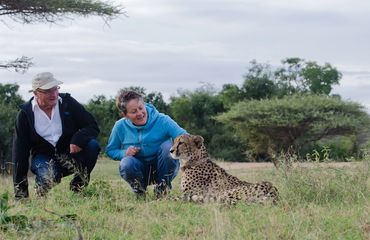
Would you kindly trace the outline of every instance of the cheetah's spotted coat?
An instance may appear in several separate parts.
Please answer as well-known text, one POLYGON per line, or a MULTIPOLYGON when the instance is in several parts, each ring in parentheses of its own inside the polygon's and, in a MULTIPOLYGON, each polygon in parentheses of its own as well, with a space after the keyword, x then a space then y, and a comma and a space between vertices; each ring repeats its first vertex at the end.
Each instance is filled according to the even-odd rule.
POLYGON ((278 193, 277 188, 267 181, 256 183, 251 183, 240 180, 236 177, 229 174, 222 168, 210 160, 209 156, 205 147, 201 136, 191 135, 181 135, 174 140, 174 144, 170 151, 172 157, 180 160, 182 173, 181 180, 181 190, 184 200, 199 202, 214 201, 231 204, 234 204, 241 200, 249 202, 256 202, 261 203, 270 201, 275 204, 278 200, 278 193))

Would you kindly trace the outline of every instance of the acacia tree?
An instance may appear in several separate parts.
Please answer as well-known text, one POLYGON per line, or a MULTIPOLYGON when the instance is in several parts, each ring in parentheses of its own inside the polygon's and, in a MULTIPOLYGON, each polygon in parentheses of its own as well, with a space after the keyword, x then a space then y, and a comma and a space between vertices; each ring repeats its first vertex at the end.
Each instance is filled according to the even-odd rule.
POLYGON ((234 105, 229 111, 218 116, 217 120, 235 129, 240 138, 253 150, 255 155, 263 155, 267 156, 281 152, 279 151, 288 152, 292 146, 294 151, 299 154, 299 150, 307 144, 315 142, 321 139, 328 138, 335 136, 354 135, 359 133, 369 126, 369 116, 360 104, 350 102, 346 102, 337 97, 333 97, 322 95, 304 95, 300 94, 285 97, 281 99, 270 99, 246 101, 234 105))
MULTIPOLYGON (((100 16, 106 21, 110 20, 115 17, 123 13, 121 6, 98 0, 0 0, 0 17, 7 17, 14 21, 26 24, 39 22, 46 23, 55 23, 66 18, 71 19, 75 16, 81 16, 85 17, 92 16, 100 16)), ((32 64, 31 59, 27 57, 22 57, 14 60, 0 62, 0 69, 6 69, 13 70, 24 73, 32 64)))

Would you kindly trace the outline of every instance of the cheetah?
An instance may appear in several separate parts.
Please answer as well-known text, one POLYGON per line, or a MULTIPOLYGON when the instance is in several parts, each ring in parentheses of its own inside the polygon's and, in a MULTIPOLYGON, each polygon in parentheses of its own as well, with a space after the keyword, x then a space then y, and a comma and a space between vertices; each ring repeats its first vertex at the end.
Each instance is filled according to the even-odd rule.
POLYGON ((180 188, 182 193, 182 199, 186 201, 201 202, 216 202, 230 204, 235 204, 240 201, 245 201, 248 203, 264 203, 268 202, 277 203, 279 196, 277 188, 269 182, 265 181, 257 183, 251 183, 241 180, 236 177, 229 174, 222 168, 211 160, 208 154, 205 146, 203 137, 195 135, 183 134, 174 139, 174 143, 170 151, 171 156, 176 159, 179 159, 182 173, 181 180, 181 184, 180 188))

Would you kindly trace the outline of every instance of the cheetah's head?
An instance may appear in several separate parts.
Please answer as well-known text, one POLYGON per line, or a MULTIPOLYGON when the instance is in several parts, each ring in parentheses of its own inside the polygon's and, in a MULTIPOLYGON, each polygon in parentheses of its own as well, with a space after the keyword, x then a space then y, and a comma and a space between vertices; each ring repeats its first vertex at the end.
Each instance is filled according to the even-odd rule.
POLYGON ((185 134, 179 136, 175 139, 172 147, 170 150, 171 157, 176 159, 180 159, 182 165, 183 165, 190 160, 194 160, 200 157, 202 147, 204 147, 203 144, 204 140, 202 136, 185 134))

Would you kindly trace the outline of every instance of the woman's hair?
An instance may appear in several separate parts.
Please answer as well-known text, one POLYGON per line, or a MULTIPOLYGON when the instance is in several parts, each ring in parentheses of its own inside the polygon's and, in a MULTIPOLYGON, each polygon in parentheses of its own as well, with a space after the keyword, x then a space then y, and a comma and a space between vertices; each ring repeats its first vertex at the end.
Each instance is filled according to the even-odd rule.
POLYGON ((127 103, 132 100, 135 99, 142 101, 143 101, 143 97, 138 93, 134 91, 127 90, 121 89, 118 93, 116 97, 116 106, 121 113, 126 114, 127 114, 127 103))

